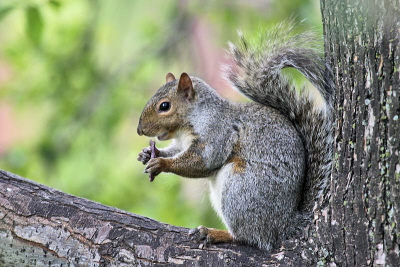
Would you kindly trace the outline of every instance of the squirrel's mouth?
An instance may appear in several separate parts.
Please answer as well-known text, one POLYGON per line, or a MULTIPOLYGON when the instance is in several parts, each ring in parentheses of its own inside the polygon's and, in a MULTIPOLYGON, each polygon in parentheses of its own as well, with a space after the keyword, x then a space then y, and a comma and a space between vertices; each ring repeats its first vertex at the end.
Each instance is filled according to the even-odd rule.
POLYGON ((159 139, 157 140, 162 141, 167 140, 168 132, 166 132, 162 134, 156 137, 159 139))

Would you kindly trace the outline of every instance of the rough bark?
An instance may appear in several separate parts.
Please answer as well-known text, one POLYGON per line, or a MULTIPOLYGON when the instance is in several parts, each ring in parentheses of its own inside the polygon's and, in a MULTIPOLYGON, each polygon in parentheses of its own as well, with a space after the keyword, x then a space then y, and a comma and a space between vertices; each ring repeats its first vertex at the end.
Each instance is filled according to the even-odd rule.
POLYGON ((335 106, 336 123, 335 128, 335 156, 336 162, 333 172, 328 206, 322 210, 317 221, 318 229, 317 242, 323 262, 330 262, 332 266, 399 266, 400 220, 400 166, 399 162, 400 132, 400 71, 400 49, 399 45, 400 29, 400 2, 396 0, 320 0, 324 26, 326 54, 333 67, 337 86, 335 106))
POLYGON ((197 242, 191 241, 187 234, 189 229, 164 224, 145 217, 133 214, 84 199, 72 196, 4 171, 0 171, 0 266, 4 267, 37 266, 276 266, 276 264, 300 266, 305 266, 307 252, 302 257, 293 250, 297 243, 288 243, 286 248, 279 252, 271 255, 256 248, 235 244, 221 244, 202 249, 197 242))

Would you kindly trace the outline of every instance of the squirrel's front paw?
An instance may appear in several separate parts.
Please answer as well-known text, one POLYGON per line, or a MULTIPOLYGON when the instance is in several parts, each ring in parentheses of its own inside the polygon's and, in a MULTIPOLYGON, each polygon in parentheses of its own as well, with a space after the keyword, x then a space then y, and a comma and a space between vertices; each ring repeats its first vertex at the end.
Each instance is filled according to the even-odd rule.
MULTIPOLYGON (((141 163, 145 164, 151 159, 152 153, 152 147, 150 146, 142 149, 142 150, 139 154, 137 160, 143 162, 141 163)), ((150 141, 153 142, 154 150, 154 155, 155 157, 159 157, 160 155, 160 151, 155 147, 155 143, 154 141, 150 141)))
POLYGON ((150 147, 147 147, 143 148, 141 152, 139 154, 137 160, 143 162, 141 163, 145 164, 150 160, 151 156, 151 149, 150 147))
POLYGON ((164 158, 154 158, 149 160, 145 169, 144 172, 149 174, 154 177, 161 173, 161 172, 166 170, 166 163, 164 158))

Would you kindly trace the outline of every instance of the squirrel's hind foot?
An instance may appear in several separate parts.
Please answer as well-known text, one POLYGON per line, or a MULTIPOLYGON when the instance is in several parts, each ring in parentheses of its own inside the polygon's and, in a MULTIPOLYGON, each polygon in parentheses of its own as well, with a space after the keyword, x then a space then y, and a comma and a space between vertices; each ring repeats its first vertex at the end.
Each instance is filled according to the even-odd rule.
POLYGON ((198 226, 200 227, 194 228, 189 230, 189 236, 191 236, 191 240, 197 241, 198 242, 202 242, 201 247, 202 248, 207 247, 211 244, 220 243, 232 243, 234 240, 231 234, 226 230, 221 230, 212 228, 208 228, 203 226, 198 226))

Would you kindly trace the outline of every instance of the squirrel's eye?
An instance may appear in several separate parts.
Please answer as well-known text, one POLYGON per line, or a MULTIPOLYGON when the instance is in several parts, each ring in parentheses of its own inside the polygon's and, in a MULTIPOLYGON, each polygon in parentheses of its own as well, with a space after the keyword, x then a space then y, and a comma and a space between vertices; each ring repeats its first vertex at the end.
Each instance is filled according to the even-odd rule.
POLYGON ((159 110, 164 112, 169 110, 170 108, 170 102, 162 102, 159 107, 159 110))

